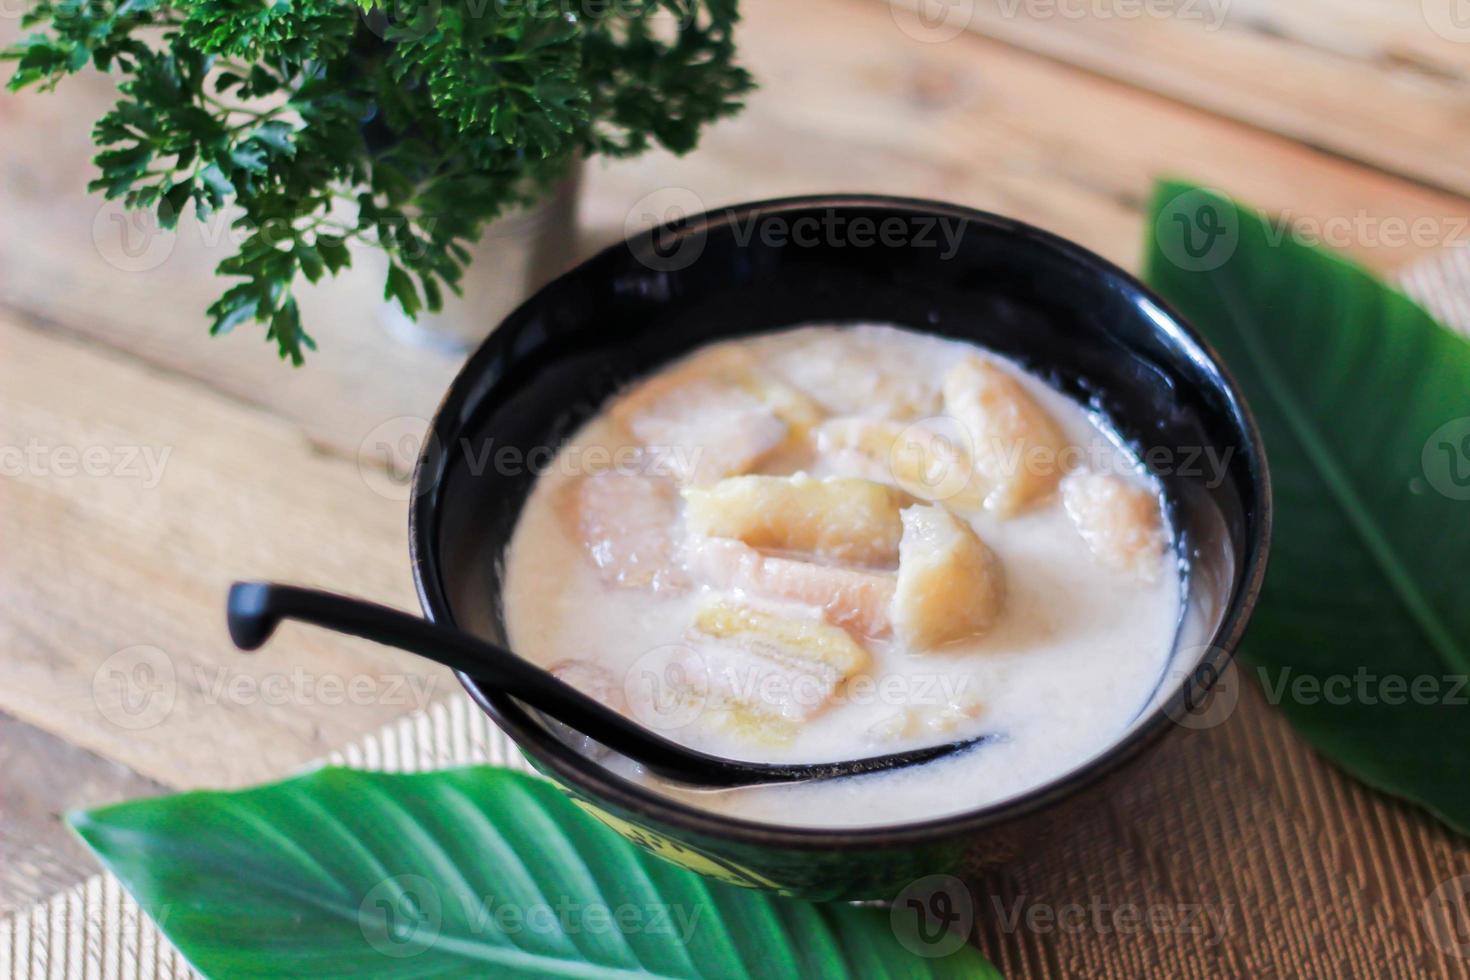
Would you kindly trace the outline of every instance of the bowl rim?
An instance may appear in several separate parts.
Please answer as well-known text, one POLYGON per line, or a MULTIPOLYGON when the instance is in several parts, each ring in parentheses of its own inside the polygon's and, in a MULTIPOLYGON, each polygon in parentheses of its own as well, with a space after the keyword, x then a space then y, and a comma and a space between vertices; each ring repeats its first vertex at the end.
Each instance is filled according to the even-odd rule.
MULTIPOLYGON (((536 291, 500 323, 515 319, 549 292, 613 252, 649 244, 657 232, 665 245, 691 235, 763 216, 817 208, 887 210, 897 215, 960 219, 1040 241, 1093 274, 1123 282, 1168 318, 1158 326, 1189 356, 1208 365, 1220 381, 1235 424, 1245 437, 1246 463, 1257 501, 1256 515, 1247 519, 1247 547, 1239 586, 1231 591, 1220 624, 1208 639, 1206 654, 1150 712, 1148 717, 1091 758, 1020 794, 970 809, 909 823, 846 827, 786 826, 719 814, 672 799, 610 771, 549 734, 513 699, 485 693, 471 676, 457 671, 458 679, 473 701, 526 753, 572 791, 683 831, 758 846, 803 850, 869 850, 875 847, 923 844, 967 835, 1028 815, 1074 795, 1130 762, 1165 733, 1174 719, 1215 683, 1233 658, 1259 596, 1269 556, 1273 509, 1267 457, 1256 422, 1236 381, 1211 345, 1170 305, 1134 275, 1084 247, 1025 222, 973 208, 927 199, 874 194, 836 193, 765 199, 712 209, 673 224, 657 225, 596 252, 536 291)), ((493 330, 459 370, 436 410, 412 477, 408 522, 411 568, 420 604, 428 620, 453 623, 449 603, 440 579, 432 489, 445 472, 435 465, 433 446, 451 444, 465 398, 495 356, 493 330)))

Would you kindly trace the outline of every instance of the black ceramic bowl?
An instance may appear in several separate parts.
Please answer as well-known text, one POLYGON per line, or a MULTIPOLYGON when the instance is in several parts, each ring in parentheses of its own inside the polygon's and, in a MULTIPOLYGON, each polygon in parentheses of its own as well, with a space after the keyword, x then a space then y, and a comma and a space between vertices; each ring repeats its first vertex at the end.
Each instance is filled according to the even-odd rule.
POLYGON ((1270 525, 1270 497, 1263 447, 1238 390, 1211 350, 1167 306, 1130 275, 1076 245, 1014 220, 940 203, 864 196, 836 196, 755 203, 691 218, 613 246, 544 288, 507 318, 471 358, 446 395, 415 475, 410 524, 414 576, 427 617, 506 643, 500 600, 504 554, 539 465, 620 386, 709 341, 815 322, 886 323, 981 344, 1010 357, 1101 412, 1154 465, 1181 545, 1187 601, 1174 652, 1148 705, 1131 727, 1090 761, 1016 798, 966 812, 896 826, 825 830, 764 825, 696 810, 614 775, 561 741, 534 712, 462 675, 466 689, 538 768, 625 836, 685 866, 727 880, 816 899, 886 898, 923 875, 961 870, 1004 859, 1113 784, 1121 768, 1168 730, 1184 727, 1241 638, 1264 572, 1270 525), (1218 472, 1200 464, 1211 453, 1227 462, 1218 472))

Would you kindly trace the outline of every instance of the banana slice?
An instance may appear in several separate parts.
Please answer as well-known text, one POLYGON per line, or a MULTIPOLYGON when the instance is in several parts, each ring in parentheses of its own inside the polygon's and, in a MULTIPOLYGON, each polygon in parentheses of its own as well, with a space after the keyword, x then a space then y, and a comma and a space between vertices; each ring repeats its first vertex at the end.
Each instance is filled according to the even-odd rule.
POLYGON ((1162 559, 1167 541, 1163 528, 1159 502, 1154 494, 1117 476, 1076 469, 1062 480, 1060 487, 1064 508, 1094 556, 1105 566, 1128 575, 1144 584, 1156 583, 1162 570, 1162 559))
POLYGON ((612 415, 643 447, 669 461, 670 469, 681 484, 709 484, 729 475, 748 472, 785 443, 791 431, 770 407, 755 396, 739 388, 703 380, 694 380, 670 388, 655 398, 638 391, 636 402, 612 409, 612 415))
POLYGON ((791 745, 800 729, 799 721, 757 710, 736 702, 730 702, 714 711, 710 718, 716 726, 748 743, 778 748, 791 745))
MULTIPOLYGON (((601 665, 578 659, 567 659, 553 665, 547 669, 554 676, 592 698, 621 713, 628 713, 628 707, 623 686, 617 682, 612 673, 601 665)), ((553 728, 580 753, 596 759, 608 755, 609 750, 591 738, 554 719, 548 719, 553 728)))
POLYGON ((870 662, 870 654, 844 630, 823 622, 788 618, 748 607, 725 602, 714 602, 701 607, 695 619, 695 628, 707 636, 733 640, 759 654, 781 662, 796 664, 808 669, 814 665, 833 672, 841 678, 850 677, 866 669, 870 662))
POLYGON ((964 440, 959 433, 945 433, 940 419, 931 420, 936 424, 915 423, 906 425, 889 419, 847 417, 827 420, 816 429, 816 446, 819 454, 841 467, 843 459, 856 459, 863 475, 896 485, 917 499, 945 502, 949 506, 964 509, 978 509, 983 505, 984 497, 964 440))
POLYGON ((833 344, 830 330, 816 331, 804 342, 779 344, 763 362, 773 373, 814 399, 826 413, 837 415, 868 415, 904 420, 926 417, 937 412, 940 398, 927 360, 905 347, 894 344, 881 334, 860 329, 845 330, 840 344, 833 344))
POLYGON ((955 365, 945 376, 943 387, 946 412, 968 428, 976 470, 988 488, 984 506, 1002 516, 1011 516, 1053 493, 1061 476, 1061 462, 1068 443, 1056 423, 1013 376, 984 359, 971 356, 955 365))
POLYGON ((586 695, 620 712, 626 711, 626 702, 624 689, 606 667, 589 661, 577 659, 566 659, 547 668, 549 673, 586 695))
POLYGON ((824 565, 779 556, 765 555, 738 540, 726 538, 702 538, 691 545, 688 558, 691 574, 720 589, 738 589, 758 597, 781 601, 790 601, 820 608, 828 622, 870 637, 883 637, 892 632, 889 610, 895 590, 895 576, 891 573, 824 565))
MULTIPOLYGON (((727 713, 726 722, 744 720, 747 728, 765 718, 784 724, 804 721, 826 708, 843 681, 867 669, 871 660, 867 650, 855 642, 845 630, 816 620, 793 619, 718 600, 701 608, 694 622, 694 637, 717 641, 701 643, 697 652, 716 708, 727 713)), ((763 731, 764 736, 780 741, 784 730, 780 725, 763 731)))
POLYGON ((870 742, 897 742, 921 736, 946 736, 955 733, 983 712, 983 703, 973 694, 956 696, 942 704, 909 706, 871 725, 866 732, 870 742))
POLYGON ((564 488, 561 509, 568 531, 580 544, 605 583, 613 587, 660 592, 679 592, 689 585, 688 577, 678 562, 678 545, 673 533, 678 516, 678 495, 673 483, 663 478, 606 471, 577 479, 564 488))
POLYGON ((768 476, 742 476, 726 479, 709 488, 685 488, 686 521, 691 531, 709 536, 738 539, 753 547, 807 553, 838 561, 872 565, 891 564, 897 557, 902 528, 898 512, 908 500, 906 494, 877 482, 851 478, 816 479, 800 474, 790 477, 768 476))
POLYGON ((680 483, 703 485, 731 475, 748 472, 777 451, 804 446, 807 431, 821 420, 822 412, 812 400, 759 369, 751 354, 737 347, 719 346, 696 355, 675 369, 644 382, 614 404, 609 414, 641 444, 666 454, 680 483))
POLYGON ((999 616, 1004 598, 1004 577, 1000 562, 969 525, 937 505, 907 507, 902 513, 903 532, 892 617, 896 637, 910 650, 928 650, 987 631, 999 616))
POLYGON ((820 713, 832 702, 841 681, 839 675, 812 662, 778 660, 734 642, 700 641, 696 636, 691 639, 695 645, 687 670, 696 671, 706 696, 700 722, 731 731, 750 741, 777 744, 787 741, 799 725, 820 713))
POLYGON ((802 392, 760 369, 753 355, 741 347, 723 348, 727 353, 721 363, 721 378, 760 398, 789 427, 791 443, 804 444, 809 432, 823 420, 825 413, 817 403, 802 392))

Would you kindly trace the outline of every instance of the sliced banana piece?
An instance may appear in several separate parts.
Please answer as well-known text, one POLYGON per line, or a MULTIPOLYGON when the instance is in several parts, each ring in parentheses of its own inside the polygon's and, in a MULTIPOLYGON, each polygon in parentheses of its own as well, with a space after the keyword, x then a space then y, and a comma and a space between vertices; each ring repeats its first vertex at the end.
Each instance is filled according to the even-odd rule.
POLYGON ((999 560, 968 524, 938 505, 920 505, 902 510, 903 534, 892 615, 895 635, 909 650, 928 650, 987 631, 999 616, 1004 601, 1004 576, 999 560))
POLYGON ((580 544, 605 583, 614 587, 659 592, 679 592, 689 585, 689 578, 679 563, 678 544, 674 532, 678 517, 679 497, 675 486, 665 478, 605 471, 577 479, 562 489, 561 511, 568 533, 580 544))
POLYGON ((732 360, 726 375, 727 380, 759 398, 789 427, 791 443, 804 444, 809 432, 825 418, 825 412, 817 403, 802 392, 760 369, 751 354, 739 348, 729 348, 740 356, 732 360))
POLYGON ((954 509, 978 509, 983 505, 984 496, 964 439, 944 430, 944 420, 936 419, 906 424, 887 419, 846 417, 826 420, 815 431, 817 452, 841 470, 846 460, 856 460, 861 474, 870 478, 894 484, 918 499, 943 502, 954 509))
POLYGON ((1163 527, 1159 501, 1154 494, 1118 476, 1076 469, 1061 481, 1060 489, 1064 508, 1094 556, 1105 566, 1128 575, 1141 583, 1152 584, 1160 578, 1167 539, 1163 527))
POLYGON ((827 621, 866 636, 881 637, 892 633, 889 611, 895 589, 894 573, 826 565, 762 553, 738 540, 727 538, 702 538, 691 543, 688 558, 691 575, 720 589, 738 589, 757 597, 780 601, 790 601, 820 608, 827 621))
POLYGON ((721 642, 701 644, 698 649, 711 691, 726 702, 756 713, 799 722, 825 709, 841 683, 869 668, 872 657, 845 630, 814 619, 796 619, 725 601, 714 601, 701 606, 694 621, 694 636, 721 642))
POLYGON ((807 431, 821 420, 823 413, 813 400, 761 370, 750 353, 738 347, 717 346, 695 355, 676 368, 642 383, 614 404, 609 413, 637 441, 668 456, 680 482, 699 485, 749 471, 778 451, 804 445, 807 431))
POLYGON ((1052 494, 1059 482, 1067 441, 1056 422, 1011 374, 981 357, 969 356, 950 369, 943 381, 945 410, 968 430, 975 467, 986 486, 985 507, 1002 516, 1011 516, 1052 494))
POLYGON ((902 528, 898 513, 909 497, 896 489, 873 481, 851 478, 818 479, 799 474, 791 477, 751 475, 728 478, 708 488, 685 488, 686 520, 689 529, 697 534, 741 540, 752 547, 806 553, 838 561, 869 565, 891 564, 897 557, 902 528))
POLYGON ((699 722, 735 731, 749 740, 777 744, 788 738, 796 726, 825 710, 836 694, 841 679, 836 673, 809 662, 776 659, 738 643, 701 641, 696 633, 691 639, 691 653, 685 669, 697 678, 705 699, 699 722))
POLYGON ((821 621, 791 618, 729 602, 717 601, 703 605, 695 618, 695 628, 707 636, 733 640, 764 656, 810 668, 813 664, 833 671, 844 679, 867 669, 871 659, 869 653, 844 630, 821 621))
POLYGON ((568 659, 558 662, 547 669, 549 673, 586 695, 620 712, 625 712, 627 705, 624 688, 606 667, 586 660, 568 659))
POLYGON ((877 722, 867 728, 868 740, 876 742, 896 742, 924 736, 947 736, 958 732, 983 713, 983 702, 974 692, 964 692, 935 704, 909 705, 877 722))
POLYGON ((668 461, 669 469, 682 484, 709 484, 729 475, 748 472, 785 443, 791 433, 787 425, 761 400, 743 389, 705 380, 692 380, 662 392, 657 398, 645 392, 636 392, 636 403, 613 409, 612 416, 644 447, 668 461))
POLYGON ((795 719, 755 709, 734 701, 729 701, 715 709, 711 716, 711 723, 747 743, 772 747, 785 747, 793 742, 800 729, 800 722, 795 719))
MULTIPOLYGON (((549 673, 590 697, 621 713, 629 713, 624 688, 607 668, 589 661, 577 659, 567 659, 559 662, 548 668, 549 673)), ((595 758, 600 758, 608 754, 609 750, 593 739, 554 719, 549 719, 550 724, 580 753, 595 758)))
POLYGON ((868 415, 904 420, 926 417, 938 411, 939 395, 926 359, 876 333, 859 328, 845 331, 841 344, 833 344, 828 331, 814 331, 803 343, 783 343, 771 351, 765 362, 774 374, 811 397, 830 415, 868 415))

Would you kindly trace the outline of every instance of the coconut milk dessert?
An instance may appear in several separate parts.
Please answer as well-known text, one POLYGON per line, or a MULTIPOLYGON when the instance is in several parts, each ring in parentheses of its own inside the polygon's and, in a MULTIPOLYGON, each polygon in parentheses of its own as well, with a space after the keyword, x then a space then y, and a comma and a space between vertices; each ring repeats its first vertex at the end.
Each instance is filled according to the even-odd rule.
POLYGON ((1109 748, 1142 710, 1165 667, 1180 615, 1179 569, 1154 483, 1099 419, 1015 365, 975 346, 887 327, 812 327, 708 346, 627 389, 562 447, 525 506, 506 558, 505 614, 511 648, 668 738, 723 756, 758 761, 816 762, 885 754, 986 734, 988 739, 964 753, 905 769, 831 781, 710 792, 671 785, 610 754, 603 765, 694 806, 762 822, 826 827, 909 823, 994 803, 1055 778, 1109 748))

